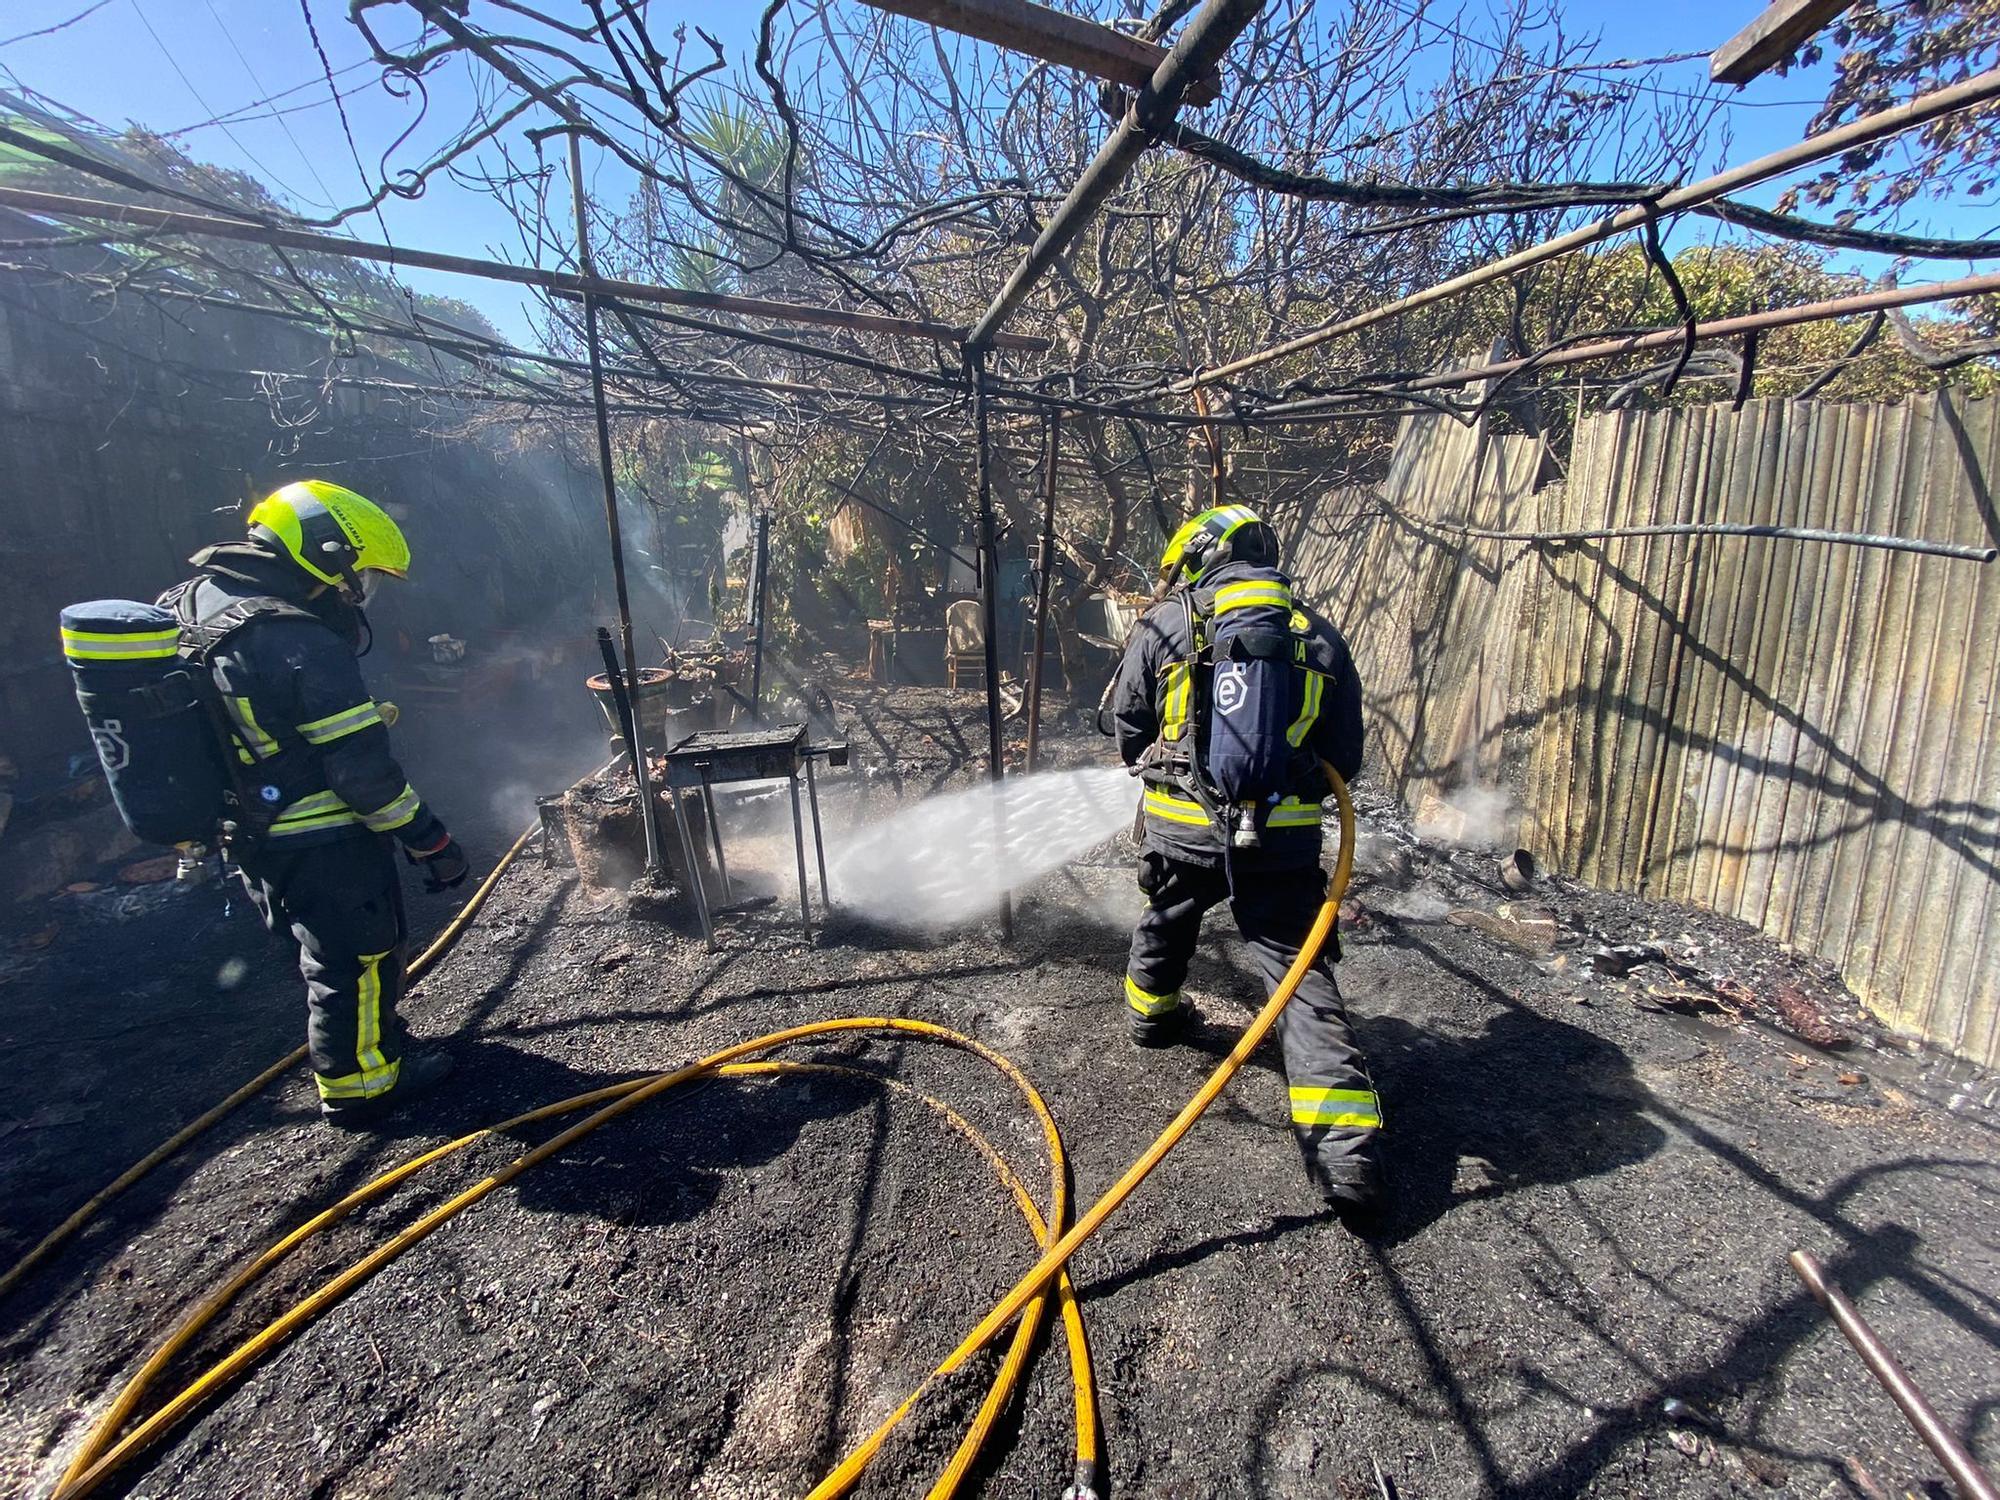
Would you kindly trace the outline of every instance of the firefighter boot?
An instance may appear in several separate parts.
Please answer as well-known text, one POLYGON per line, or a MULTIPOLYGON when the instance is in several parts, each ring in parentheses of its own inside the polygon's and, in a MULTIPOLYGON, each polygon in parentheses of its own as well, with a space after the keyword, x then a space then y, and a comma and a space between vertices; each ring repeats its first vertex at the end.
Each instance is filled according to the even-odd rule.
POLYGON ((1383 1170, 1372 1141, 1354 1150, 1349 1143, 1323 1139, 1303 1152, 1307 1176, 1331 1212, 1352 1233, 1364 1238, 1373 1238, 1385 1228, 1388 1196, 1383 1170))
POLYGON ((1173 1045, 1186 1037, 1195 1019, 1194 1008, 1184 999, 1179 999, 1172 1007, 1148 1014, 1133 1006, 1129 1014, 1130 1037, 1134 1045, 1143 1048, 1159 1048, 1173 1045))
POLYGON ((330 1124, 347 1129, 369 1129, 414 1097, 432 1088, 451 1073, 454 1064, 449 1057, 437 1052, 409 1052, 400 1059, 396 1084, 384 1092, 367 1098, 344 1100, 321 1100, 322 1115, 330 1124))

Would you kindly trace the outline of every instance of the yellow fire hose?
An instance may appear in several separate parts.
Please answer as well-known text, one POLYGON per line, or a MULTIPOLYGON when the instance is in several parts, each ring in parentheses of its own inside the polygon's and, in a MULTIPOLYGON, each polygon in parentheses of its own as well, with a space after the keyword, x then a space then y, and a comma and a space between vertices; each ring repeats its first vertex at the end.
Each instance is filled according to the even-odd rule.
MULTIPOLYGON (((0 1278, 0 1299, 5 1297, 40 1264, 90 1222, 111 1201, 248 1100, 258 1094, 306 1058, 306 1048, 302 1046, 284 1056, 168 1138, 99 1191, 20 1258, 0 1278)), ((538 822, 525 829, 447 926, 407 967, 405 979, 413 984, 447 953, 540 826, 538 822)))
POLYGON ((1264 1039, 1310 969, 1332 931, 1352 870, 1355 822, 1352 801, 1344 781, 1332 767, 1322 762, 1338 803, 1341 835, 1340 849, 1326 899, 1295 961, 1259 1014, 1249 1023, 1228 1055, 1160 1135, 1104 1195, 1041 1258, 879 1428, 811 1491, 808 1500, 828 1500, 849 1490, 894 1429, 927 1393, 993 1340, 1003 1328, 1063 1270, 1071 1255, 1120 1207, 1193 1126, 1264 1039))
POLYGON ((285 1237, 202 1303, 145 1364, 88 1435, 53 1500, 79 1500, 229 1382, 369 1276, 457 1214, 524 1171, 649 1099, 704 1076, 836 1069, 837 1065, 738 1061, 810 1037, 846 1031, 891 1030, 963 1048, 994 1064, 1022 1091, 1042 1125, 1051 1161, 1051 1208, 1045 1223, 1003 1159, 943 1103, 918 1096, 971 1138, 1015 1195, 1044 1254, 884 1422, 811 1492, 810 1500, 844 1495, 917 1403, 1020 1318, 1015 1338, 971 1427, 929 1496, 941 1500, 955 1492, 1023 1370, 1054 1280, 1069 1342, 1078 1431, 1078 1491, 1089 1494, 1097 1476, 1096 1417, 1087 1345, 1065 1264, 1185 1136, 1266 1037, 1329 938, 1352 871, 1355 811, 1343 779, 1325 767, 1339 809, 1341 844, 1326 899, 1289 972, 1222 1062, 1155 1141, 1077 1223, 1066 1231, 1066 1172, 1060 1134, 1039 1093, 1011 1061, 972 1039, 930 1023, 900 1018, 845 1018, 802 1025, 733 1045, 691 1064, 547 1105, 421 1154, 364 1185, 285 1237), (495 1134, 595 1105, 603 1107, 409 1224, 372 1252, 337 1274, 225 1357, 123 1437, 116 1436, 159 1371, 246 1286, 307 1238, 431 1164, 495 1134))
MULTIPOLYGON (((200 1404, 388 1262, 502 1184, 648 1099, 707 1076, 767 1072, 846 1071, 874 1079, 878 1075, 830 1064, 742 1063, 737 1059, 814 1037, 856 1031, 887 1030, 969 1051, 1001 1070, 1021 1093, 1041 1125, 1050 1159, 1050 1209, 1046 1223, 998 1150, 943 1102, 919 1096, 973 1141, 1013 1193, 1038 1243, 1045 1246, 1067 1221, 1067 1167, 1058 1129, 1038 1091, 1009 1059, 971 1038, 928 1022, 902 1018, 845 1018, 801 1025, 731 1046, 694 1063, 546 1105, 425 1152, 368 1182, 281 1239, 201 1303, 140 1368, 86 1437, 55 1492, 54 1500, 79 1500, 154 1443, 200 1404), (226 1356, 121 1439, 117 1434, 165 1366, 243 1291, 299 1244, 436 1162, 492 1136, 595 1105, 603 1107, 408 1225, 377 1249, 337 1274, 226 1356)), ((1041 1321, 1040 1299, 1025 1316, 982 1407, 931 1495, 941 1500, 955 1491, 1024 1369, 1041 1321)), ((1097 1459, 1097 1423, 1087 1344, 1073 1289, 1064 1275, 1058 1286, 1075 1387, 1078 1472, 1094 1476, 1097 1459)))

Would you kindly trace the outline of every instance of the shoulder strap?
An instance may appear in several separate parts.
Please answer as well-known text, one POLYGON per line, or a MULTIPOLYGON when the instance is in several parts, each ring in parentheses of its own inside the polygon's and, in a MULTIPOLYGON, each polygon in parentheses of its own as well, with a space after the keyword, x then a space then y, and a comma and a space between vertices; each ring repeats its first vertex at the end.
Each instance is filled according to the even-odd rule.
POLYGON ((161 606, 172 609, 180 623, 182 658, 203 664, 227 639, 246 626, 259 620, 288 618, 324 625, 315 614, 293 603, 273 596, 259 596, 237 600, 215 614, 205 618, 195 615, 195 582, 190 581, 162 596, 161 606))
POLYGON ((1213 590, 1204 590, 1190 586, 1180 590, 1188 629, 1189 649, 1193 657, 1205 659, 1210 645, 1209 628, 1213 619, 1215 599, 1213 590))

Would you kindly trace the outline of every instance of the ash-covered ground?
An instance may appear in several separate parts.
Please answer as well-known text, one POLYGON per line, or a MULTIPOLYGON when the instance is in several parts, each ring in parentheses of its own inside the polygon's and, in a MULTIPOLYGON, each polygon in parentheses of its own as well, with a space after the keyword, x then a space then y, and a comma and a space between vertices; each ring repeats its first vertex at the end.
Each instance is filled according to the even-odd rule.
MULTIPOLYGON (((1275 1046, 1259 1055, 1183 1146, 1074 1261, 1102 1391, 1112 1494, 1131 1496, 1642 1496, 1934 1494, 1938 1468, 1783 1264, 1792 1247, 1816 1250, 1986 1462, 2000 1461, 2000 1160, 1990 1082, 1912 1054, 1860 1023, 1835 980, 1730 923, 1542 879, 1527 893, 1503 891, 1491 856, 1417 841, 1398 816, 1373 807, 1340 973, 1387 1102, 1396 1205, 1387 1235, 1365 1244, 1317 1212, 1288 1135, 1275 1046), (1854 1041, 1822 1052, 1781 1029, 1772 996, 1789 983, 1854 1041), (1654 948, 1621 979, 1598 973, 1589 955, 1603 944, 1654 948)), ((855 1079, 713 1081, 643 1107, 490 1196, 350 1295, 107 1492, 164 1495, 797 1495, 894 1406, 1033 1259, 1029 1236, 988 1165, 919 1101, 855 1079)), ((684 917, 629 905, 530 860, 508 875, 468 937, 405 1004, 412 1030, 453 1053, 458 1073, 391 1138, 357 1139, 321 1127, 303 1071, 242 1110, 127 1195, 0 1307, 0 1491, 45 1495, 91 1419, 197 1295, 331 1198, 427 1146, 527 1108, 797 1022, 845 1015, 914 1016, 967 1031, 1019 1063, 1063 1125, 1080 1202, 1094 1200, 1199 1085, 1261 999, 1218 912, 1191 985, 1204 1017, 1194 1045, 1148 1054, 1128 1046, 1118 980, 1135 892, 1123 838, 1032 887, 1007 945, 990 922, 917 936, 836 919, 810 948, 799 938, 786 807, 764 799, 725 812, 733 872, 780 899, 726 923, 711 954, 684 917)), ((212 895, 113 895, 99 912, 71 904, 46 946, 16 949, 0 990, 0 1038, 12 1086, 0 1108, 0 1259, 11 1259, 149 1146, 299 1041, 301 1007, 288 953, 212 895)), ((823 784, 834 830, 984 774, 975 695, 836 691, 857 759, 823 784)), ((229 1316, 176 1371, 184 1378, 410 1218, 554 1130, 485 1142, 324 1237, 229 1316)), ((972 1057, 894 1037, 793 1049, 893 1074, 962 1111, 1038 1186, 1046 1182, 1039 1132, 1006 1081, 972 1057)), ((970 1489, 985 1496, 1059 1496, 1072 1475, 1068 1377, 1061 1342, 1046 1343, 970 1489)), ((954 1385, 888 1447, 862 1492, 903 1496, 928 1483, 955 1445, 978 1391, 954 1385)), ((1055 744, 1066 764, 1102 757, 1102 743, 1076 734, 1055 744)), ((41 913, 14 915, 11 942, 44 933, 41 913)))

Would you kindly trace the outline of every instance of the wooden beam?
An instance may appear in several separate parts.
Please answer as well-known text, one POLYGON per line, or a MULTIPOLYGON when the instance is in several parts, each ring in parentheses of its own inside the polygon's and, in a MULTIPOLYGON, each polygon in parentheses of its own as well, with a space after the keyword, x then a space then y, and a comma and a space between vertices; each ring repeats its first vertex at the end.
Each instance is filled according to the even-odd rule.
MULTIPOLYGON (((1167 58, 1167 49, 1094 22, 1024 0, 864 0, 870 6, 1083 72, 1138 92, 1167 58)), ((1219 96, 1219 81, 1213 70, 1190 83, 1186 97, 1196 105, 1211 103, 1219 96)))
POLYGON ((1230 45, 1258 14, 1266 0, 1205 0, 1201 8, 1179 34, 1162 64, 1130 101, 1121 120, 1045 224, 1023 263, 1017 268, 964 341, 968 352, 1001 346, 1003 324, 1119 186, 1183 104, 1191 80, 1213 75, 1230 45))
MULTIPOLYGON (((96 220, 150 232, 221 238, 403 267, 416 267, 563 292, 749 316, 792 325, 809 325, 963 344, 967 332, 951 325, 838 309, 666 287, 614 278, 594 277, 432 251, 372 243, 324 233, 18 188, 0 187, 0 206, 35 214, 96 220)), ((1031 352, 1047 351, 1050 341, 1025 335, 1005 335, 1000 346, 1031 352)))
POLYGON ((1712 53, 1710 71, 1713 82, 1745 85, 1787 57, 1848 9, 1853 0, 1772 0, 1754 21, 1712 53))

